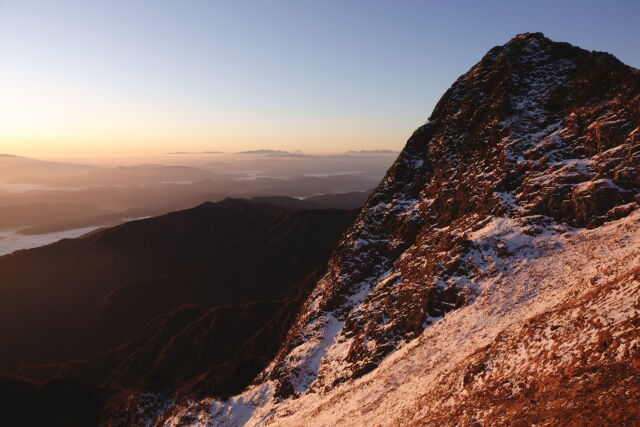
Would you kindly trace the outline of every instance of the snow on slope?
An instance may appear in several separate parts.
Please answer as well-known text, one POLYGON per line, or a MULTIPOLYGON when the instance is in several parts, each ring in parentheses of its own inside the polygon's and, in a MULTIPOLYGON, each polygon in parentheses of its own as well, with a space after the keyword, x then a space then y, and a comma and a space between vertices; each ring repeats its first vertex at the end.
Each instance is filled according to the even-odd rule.
MULTIPOLYGON (((274 384, 269 382, 251 388, 241 395, 224 402, 206 401, 175 411, 165 422, 171 426, 189 420, 196 424, 237 426, 242 425, 395 425, 399 424, 446 425, 456 421, 465 425, 475 422, 498 423, 492 416, 492 405, 475 405, 472 398, 479 392, 487 392, 489 383, 497 383, 512 398, 521 394, 536 377, 561 375, 569 368, 577 369, 581 357, 602 359, 608 364, 636 359, 640 368, 640 338, 637 325, 640 306, 640 211, 629 216, 593 230, 550 227, 535 236, 528 235, 516 219, 495 218, 480 230, 470 233, 474 248, 471 253, 472 262, 483 275, 473 283, 478 292, 474 303, 449 313, 441 320, 426 328, 420 337, 406 344, 385 359, 376 370, 358 379, 344 383, 325 393, 309 393, 277 403, 273 400, 274 384), (598 350, 605 332, 615 344, 615 349, 606 354, 598 350), (528 330, 534 324, 534 333, 528 330)), ((509 418, 503 414, 502 423, 509 418)))

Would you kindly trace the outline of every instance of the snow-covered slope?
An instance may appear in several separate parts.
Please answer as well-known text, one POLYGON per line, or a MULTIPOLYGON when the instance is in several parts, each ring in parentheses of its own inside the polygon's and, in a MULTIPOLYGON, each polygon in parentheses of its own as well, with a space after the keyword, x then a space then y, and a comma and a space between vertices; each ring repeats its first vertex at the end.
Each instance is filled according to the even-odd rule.
POLYGON ((332 256, 328 270, 306 302, 274 361, 243 394, 224 401, 178 402, 157 418, 157 424, 208 423, 213 425, 274 424, 459 424, 512 422, 530 409, 540 417, 553 416, 553 408, 571 413, 571 399, 560 394, 576 382, 593 390, 591 408, 624 403, 639 396, 633 370, 637 363, 637 283, 637 202, 640 191, 640 73, 605 53, 587 51, 534 34, 519 35, 505 45, 491 49, 485 57, 447 91, 428 120, 412 137, 332 256), (620 376, 622 391, 591 384, 599 376, 620 376), (617 341, 596 354, 600 340, 617 341), (636 388, 623 385, 630 377, 636 388), (552 407, 550 394, 559 397, 552 407), (607 370, 618 363, 615 373, 607 370))
POLYGON ((470 255, 481 276, 474 284, 479 294, 474 303, 454 311, 425 329, 421 335, 386 358, 376 370, 354 381, 344 383, 325 393, 307 393, 298 398, 278 402, 273 399, 274 382, 253 386, 242 395, 225 402, 210 401, 176 411, 169 420, 170 425, 184 417, 198 423, 217 425, 386 425, 410 424, 429 425, 471 425, 475 422, 501 426, 521 420, 529 423, 558 420, 563 416, 587 424, 594 412, 613 413, 619 421, 640 415, 637 400, 640 395, 640 212, 593 230, 554 227, 530 237, 519 221, 495 217, 481 229, 469 234, 475 248, 470 255))

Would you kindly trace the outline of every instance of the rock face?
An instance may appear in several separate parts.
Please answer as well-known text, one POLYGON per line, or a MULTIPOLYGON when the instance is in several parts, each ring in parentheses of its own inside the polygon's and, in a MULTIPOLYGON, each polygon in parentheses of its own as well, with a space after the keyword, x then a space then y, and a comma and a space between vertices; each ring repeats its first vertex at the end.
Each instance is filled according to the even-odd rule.
POLYGON ((468 258, 473 248, 467 234, 497 216, 516 218, 528 227, 525 232, 535 234, 552 224, 591 228, 628 214, 637 207, 640 164, 640 73, 606 53, 589 52, 565 43, 554 43, 539 33, 519 35, 503 46, 494 48, 466 74, 459 78, 438 103, 427 123, 414 132, 401 154, 367 204, 330 261, 329 270, 307 302, 271 370, 263 377, 277 380, 281 397, 329 387, 369 372, 401 342, 411 340, 450 311, 472 302, 476 293, 474 285, 480 274, 468 258))
MULTIPOLYGON (((491 369, 489 359, 502 357, 519 346, 508 328, 522 327, 531 318, 531 335, 553 325, 541 320, 547 311, 563 307, 556 296, 574 295, 576 305, 587 304, 585 288, 597 294, 603 276, 615 287, 625 280, 605 314, 615 317, 624 295, 638 295, 633 269, 638 257, 616 253, 611 246, 626 242, 636 248, 637 233, 611 239, 596 231, 614 221, 623 224, 606 230, 624 234, 634 227, 640 187, 640 73, 607 53, 593 52, 550 40, 539 33, 526 33, 490 50, 483 59, 455 82, 438 103, 427 123, 416 130, 329 260, 328 270, 307 299, 276 358, 247 392, 226 402, 210 402, 206 409, 184 406, 169 411, 159 419, 178 424, 179 419, 222 424, 299 423, 303 421, 386 424, 409 423, 437 425, 458 422, 466 425, 481 420, 484 393, 496 391, 482 385, 491 369), (428 410, 442 379, 451 392, 473 394, 465 413, 456 419, 428 410), (569 240, 588 238, 601 243, 612 259, 597 258, 598 244, 570 246, 563 241, 565 234, 569 240), (505 341, 499 355, 488 356, 486 347, 503 332, 505 341), (617 260, 625 264, 626 280, 606 269, 617 260), (404 382, 429 389, 416 394, 401 387, 404 382), (451 365, 465 355, 478 363, 451 365), (391 398, 402 389, 408 402, 391 398), (574 273, 568 265, 573 263, 583 269, 574 273), (586 277, 590 271, 601 271, 601 276, 586 277), (458 336, 450 329, 458 324, 458 336), (415 383, 414 376, 428 383, 415 383), (474 384, 474 390, 459 387, 474 384), (378 406, 390 412, 381 415, 378 406), (430 369, 441 377, 429 376, 430 369)), ((623 355, 614 362, 624 365, 628 371, 638 356, 637 336, 627 336, 623 355)), ((450 393, 443 407, 455 414, 463 399, 450 393)), ((572 338, 599 328, 589 321, 571 331, 572 338)), ((528 387, 526 368, 518 374, 522 384, 509 389, 515 393, 528 387)), ((637 325, 639 315, 630 308, 622 318, 637 325)), ((510 359, 502 367, 516 369, 517 362, 510 359)), ((636 399, 638 388, 629 388, 636 399)), ((568 384, 559 381, 556 390, 568 384)), ((522 363, 533 363, 523 355, 522 363)))

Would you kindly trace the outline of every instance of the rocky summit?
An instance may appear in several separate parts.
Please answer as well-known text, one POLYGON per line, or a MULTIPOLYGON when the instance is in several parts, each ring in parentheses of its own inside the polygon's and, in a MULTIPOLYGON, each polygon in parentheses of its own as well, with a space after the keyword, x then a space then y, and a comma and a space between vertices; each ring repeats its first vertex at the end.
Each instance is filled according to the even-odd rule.
POLYGON ((158 424, 265 425, 339 424, 364 425, 499 425, 524 423, 553 424, 564 419, 587 425, 638 423, 640 391, 640 281, 640 216, 637 212, 640 189, 640 73, 607 53, 587 51, 569 44, 551 41, 540 33, 526 33, 492 49, 444 94, 426 123, 416 130, 330 258, 326 272, 301 308, 276 357, 243 393, 229 399, 171 400, 149 422, 158 424))

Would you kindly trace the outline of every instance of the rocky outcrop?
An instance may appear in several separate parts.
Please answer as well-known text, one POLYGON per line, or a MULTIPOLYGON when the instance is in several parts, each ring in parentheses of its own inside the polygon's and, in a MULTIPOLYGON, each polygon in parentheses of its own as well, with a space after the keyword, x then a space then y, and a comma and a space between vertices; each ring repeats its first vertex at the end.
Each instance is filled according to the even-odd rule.
MULTIPOLYGON (((392 168, 376 190, 329 262, 329 269, 308 300, 273 365, 260 378, 277 382, 280 397, 330 388, 368 372, 400 344, 413 339, 448 312, 472 302, 476 294, 474 282, 483 276, 470 258, 473 245, 467 234, 482 227, 494 217, 516 218, 532 236, 552 226, 595 227, 636 210, 639 189, 637 149, 640 131, 640 73, 607 53, 591 52, 563 43, 553 42, 537 32, 519 35, 505 45, 491 49, 487 55, 445 93, 427 123, 414 132, 392 168)), ((509 248, 497 246, 496 251, 507 253, 509 248)))

